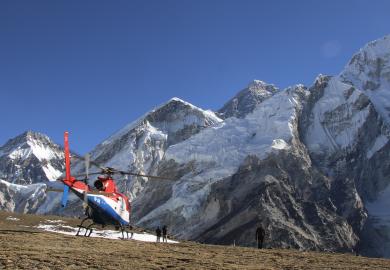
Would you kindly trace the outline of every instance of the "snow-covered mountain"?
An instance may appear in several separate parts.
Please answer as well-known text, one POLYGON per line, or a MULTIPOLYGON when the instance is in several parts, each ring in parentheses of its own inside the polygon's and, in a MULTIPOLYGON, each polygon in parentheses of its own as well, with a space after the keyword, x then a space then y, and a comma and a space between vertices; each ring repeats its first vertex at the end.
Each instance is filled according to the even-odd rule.
POLYGON ((10 140, 0 148, 0 178, 5 180, 0 180, 0 209, 4 210, 28 213, 35 213, 46 198, 46 185, 44 182, 55 180, 61 175, 64 169, 64 157, 62 148, 50 140, 46 135, 30 131, 28 131, 10 140))
POLYGON ((53 180, 57 179, 61 175, 64 170, 64 156, 63 151, 60 146, 51 141, 47 136, 36 132, 28 131, 6 142, 0 149, 0 178, 16 184, 29 184, 53 180))
MULTIPOLYGON (((198 108, 176 97, 156 108, 122 129, 91 150, 92 159, 103 165, 136 172, 165 176, 175 180, 152 181, 145 178, 118 178, 119 188, 133 199, 132 219, 136 224, 152 228, 165 223, 177 237, 213 243, 236 244, 249 246, 254 244, 254 230, 261 223, 267 230, 266 246, 336 251, 356 250, 365 255, 390 257, 390 221, 389 217, 390 175, 390 116, 390 35, 364 46, 337 76, 318 75, 311 87, 297 85, 281 90, 272 85, 256 80, 230 100, 216 113, 198 108)), ((53 154, 35 156, 36 150, 22 150, 38 143, 16 143, 23 140, 13 139, 0 149, 0 155, 6 162, 0 159, 1 178, 20 183, 39 182, 50 177, 25 177, 30 167, 22 167, 15 156, 36 158, 38 168, 53 154)), ((60 213, 57 195, 49 195, 39 209, 39 213, 60 213)), ((83 172, 84 163, 76 163, 73 172, 83 172)), ((77 201, 71 202, 75 205, 74 214, 78 211, 77 201)), ((54 167, 54 160, 50 165, 61 172, 63 168, 54 167)))
MULTIPOLYGON (((146 174, 155 174, 159 163, 164 157, 166 149, 173 145, 185 140, 198 133, 203 129, 221 122, 222 120, 216 116, 213 112, 201 109, 193 105, 178 98, 172 98, 171 100, 157 107, 138 119, 117 132, 96 147, 91 153, 91 159, 102 165, 146 174)), ((118 178, 118 183, 121 190, 127 193, 133 201, 142 190, 148 179, 144 178, 118 178)), ((74 170, 82 172, 84 169, 82 161, 74 170)))
MULTIPOLYGON (((299 131, 299 123, 303 108, 311 93, 301 84, 280 92, 265 100, 250 113, 243 118, 230 117, 222 123, 210 127, 182 142, 174 145, 167 149, 164 161, 160 162, 159 174, 179 176, 179 180, 170 184, 168 188, 162 188, 162 183, 150 182, 142 195, 134 201, 135 216, 141 225, 153 227, 162 223, 171 224, 173 232, 179 237, 215 243, 255 245, 253 233, 260 222, 267 228, 268 239, 267 246, 275 246, 335 250, 352 250, 357 243, 358 238, 347 218, 339 215, 333 201, 333 194, 330 180, 313 167, 306 149, 300 140, 299 131), (150 211, 146 211, 141 207, 147 203, 150 211)), ((352 210, 361 225, 366 217, 359 195, 352 202, 358 205, 352 210)), ((355 191, 352 184, 350 190, 355 191)), ((348 203, 344 199, 341 203, 348 203)))

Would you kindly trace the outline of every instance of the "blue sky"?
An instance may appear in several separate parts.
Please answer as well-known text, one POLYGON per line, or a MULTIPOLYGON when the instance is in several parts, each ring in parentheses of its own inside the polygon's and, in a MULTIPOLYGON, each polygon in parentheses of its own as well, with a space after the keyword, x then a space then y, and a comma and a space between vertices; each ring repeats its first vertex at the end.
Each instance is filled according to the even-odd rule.
POLYGON ((108 136, 154 107, 176 96, 203 108, 216 110, 253 79, 259 79, 283 88, 298 83, 310 85, 318 74, 338 74, 354 53, 366 43, 390 33, 390 1, 370 0, 318 1, 314 0, 288 1, 274 0, 270 1, 162 0, 123 1, 35 0, 0 0, 0 119, 1 123, 0 144, 28 129, 45 133, 61 144, 64 130, 70 130, 72 149, 84 154, 108 136))

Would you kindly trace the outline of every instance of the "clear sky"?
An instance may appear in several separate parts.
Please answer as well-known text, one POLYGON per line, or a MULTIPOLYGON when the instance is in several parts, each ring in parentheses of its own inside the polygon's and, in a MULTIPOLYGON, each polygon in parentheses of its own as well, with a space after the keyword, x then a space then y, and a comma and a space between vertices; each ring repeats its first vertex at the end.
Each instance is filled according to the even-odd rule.
POLYGON ((28 129, 45 133, 58 143, 62 143, 63 130, 71 131, 71 147, 78 152, 85 153, 116 131, 154 107, 176 96, 203 108, 217 110, 230 98, 254 79, 262 80, 282 88, 299 83, 310 85, 319 73, 334 75, 338 74, 354 53, 366 43, 390 33, 390 0, 308 0, 294 1, 271 0, 267 1, 167 0, 141 1, 59 0, 1 0, 0 5, 0 119, 1 123, 0 144, 28 129))

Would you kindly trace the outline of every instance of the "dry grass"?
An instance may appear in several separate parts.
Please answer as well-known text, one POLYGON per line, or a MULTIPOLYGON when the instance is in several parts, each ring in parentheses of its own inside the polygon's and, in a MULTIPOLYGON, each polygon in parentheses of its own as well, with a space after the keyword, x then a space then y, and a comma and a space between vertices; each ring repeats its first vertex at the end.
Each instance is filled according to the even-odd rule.
MULTIPOLYGON (((20 215, 0 212, 0 269, 136 269, 344 269, 390 269, 390 260, 358 257, 347 254, 339 254, 312 252, 302 252, 294 250, 260 250, 248 248, 208 245, 187 242, 178 244, 148 243, 129 240, 125 241, 96 238, 77 237, 45 232, 32 228, 44 219, 59 219, 59 217, 20 215), (10 215, 21 219, 19 221, 5 220, 10 215)), ((77 225, 79 220, 69 219, 64 219, 68 224, 77 225)))

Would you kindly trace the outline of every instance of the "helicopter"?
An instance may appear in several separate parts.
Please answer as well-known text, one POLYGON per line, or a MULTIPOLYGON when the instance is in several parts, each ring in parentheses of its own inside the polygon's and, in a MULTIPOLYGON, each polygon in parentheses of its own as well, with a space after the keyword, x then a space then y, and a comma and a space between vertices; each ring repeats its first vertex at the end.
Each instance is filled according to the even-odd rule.
POLYGON ((91 161, 88 154, 85 158, 74 156, 85 161, 86 174, 71 176, 71 158, 69 146, 69 132, 65 131, 64 136, 65 174, 65 178, 56 179, 64 185, 62 190, 49 189, 49 191, 63 192, 61 203, 62 207, 66 207, 68 199, 69 190, 82 200, 85 211, 86 217, 82 220, 76 235, 79 236, 82 229, 85 229, 84 236, 90 237, 93 230, 92 226, 96 224, 101 226, 112 225, 121 230, 122 234, 122 239, 124 239, 124 232, 128 234, 127 229, 130 225, 131 204, 128 197, 118 191, 115 181, 112 176, 116 174, 142 177, 146 177, 152 179, 157 179, 172 180, 165 177, 156 176, 137 173, 118 170, 110 167, 103 167, 95 162, 91 161), (87 182, 90 175, 98 175, 97 179, 94 183, 94 189, 87 182), (89 173, 89 163, 99 168, 100 172, 95 172, 89 173), (84 225, 89 219, 93 222, 87 226, 84 225), (78 180, 81 177, 85 178, 78 180))

